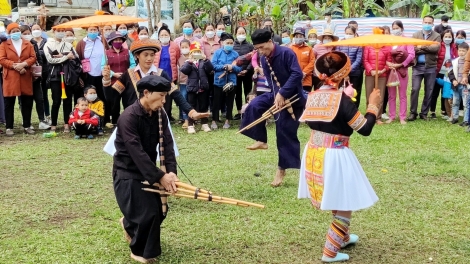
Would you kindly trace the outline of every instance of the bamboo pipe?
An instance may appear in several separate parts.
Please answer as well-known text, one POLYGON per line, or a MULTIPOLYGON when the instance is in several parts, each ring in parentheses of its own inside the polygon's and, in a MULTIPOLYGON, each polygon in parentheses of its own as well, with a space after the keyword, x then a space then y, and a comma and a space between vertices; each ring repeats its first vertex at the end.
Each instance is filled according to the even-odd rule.
MULTIPOLYGON (((260 208, 264 208, 264 205, 258 204, 253 203, 235 199, 223 197, 221 196, 211 196, 211 199, 214 200, 223 200, 230 201, 242 204, 246 204, 248 206, 252 206, 260 208)), ((193 192, 190 190, 182 189, 178 189, 178 192, 183 192, 191 194, 192 194, 194 198, 194 192, 193 192)), ((200 196, 204 198, 209 198, 209 194, 202 193, 198 193, 197 195, 198 197, 200 196)))
MULTIPOLYGON (((150 188, 142 188, 142 190, 150 192, 158 193, 162 195, 172 195, 177 197, 188 198, 194 199, 194 196, 182 194, 165 192, 163 191, 157 190, 150 188)), ((240 205, 236 202, 221 200, 213 200, 210 202, 215 202, 219 203, 235 205, 240 205)), ((197 200, 209 201, 202 197, 198 197, 197 200)), ((240 206, 245 206, 246 208, 246 205, 242 205, 240 206)))

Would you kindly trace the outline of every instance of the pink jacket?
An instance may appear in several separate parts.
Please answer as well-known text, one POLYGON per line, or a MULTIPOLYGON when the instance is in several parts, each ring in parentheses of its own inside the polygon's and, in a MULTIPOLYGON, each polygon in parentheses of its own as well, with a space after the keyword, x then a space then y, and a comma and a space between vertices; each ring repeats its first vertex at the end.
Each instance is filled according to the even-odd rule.
POLYGON ((205 36, 201 39, 202 41, 202 43, 203 51, 207 59, 211 60, 213 55, 217 49, 221 48, 220 41, 219 37, 215 36, 214 39, 214 44, 211 45, 208 41, 206 37, 205 36))
POLYGON ((378 71, 380 71, 384 69, 386 69, 386 71, 381 75, 378 77, 387 77, 389 68, 386 64, 387 61, 392 63, 391 51, 391 47, 383 47, 379 50, 378 57, 377 59, 376 57, 376 53, 374 48, 368 46, 364 48, 363 57, 363 64, 365 68, 366 77, 367 76, 371 76, 371 72, 372 70, 376 70, 376 60, 378 60, 378 71))
MULTIPOLYGON (((169 50, 171 62, 172 76, 173 81, 179 80, 178 79, 178 70, 177 63, 178 65, 178 60, 180 57, 180 49, 178 45, 174 42, 170 41, 170 45, 169 50)), ((154 62, 154 64, 158 69, 160 61, 161 51, 155 54, 154 62)))

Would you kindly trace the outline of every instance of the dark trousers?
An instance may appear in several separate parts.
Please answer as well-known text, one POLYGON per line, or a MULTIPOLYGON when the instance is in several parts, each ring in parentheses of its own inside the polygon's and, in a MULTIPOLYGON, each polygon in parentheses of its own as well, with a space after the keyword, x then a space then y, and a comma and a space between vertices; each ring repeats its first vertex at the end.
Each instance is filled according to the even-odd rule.
MULTIPOLYGON (((204 113, 208 111, 209 105, 209 91, 206 91, 197 93, 193 92, 188 92, 187 94, 188 102, 196 111, 200 113, 204 113)), ((194 126, 194 121, 192 118, 188 118, 188 122, 190 126, 194 126)), ((201 124, 208 124, 208 118, 202 118, 201 120, 201 124)))
POLYGON ((72 125, 72 127, 75 131, 75 135, 80 135, 78 136, 84 135, 88 135, 92 134, 92 133, 95 128, 90 124, 79 124, 75 122, 72 125))
POLYGON ((235 101, 237 109, 239 112, 241 110, 244 100, 245 102, 244 98, 251 92, 253 84, 252 75, 253 77, 253 72, 248 72, 243 76, 237 76, 237 80, 235 101), (242 88, 243 85, 243 90, 242 88), (244 97, 243 95, 244 92, 244 97))
MULTIPOLYGON (((437 105, 437 100, 438 102, 439 95, 442 91, 442 85, 439 85, 436 80, 433 87, 430 105, 430 111, 431 113, 435 113, 437 105)), ((446 112, 446 115, 450 116, 451 114, 452 113, 447 113, 445 107, 445 99, 441 97, 441 111, 446 112)), ((444 74, 439 73, 438 75, 437 73, 436 79, 439 78, 443 79, 444 78, 444 74)))
POLYGON ((78 83, 77 84, 73 86, 73 103, 74 107, 76 105, 79 98, 81 97, 85 97, 84 92, 84 87, 80 87, 82 86, 78 83))
POLYGON ((69 118, 70 113, 72 112, 73 90, 71 87, 65 86, 65 90, 67 98, 62 100, 62 96, 61 81, 50 81, 52 99, 51 118, 51 126, 57 126, 58 117, 59 111, 62 101, 63 101, 63 114, 64 124, 68 124, 69 118))
MULTIPOLYGON (((293 119, 287 110, 283 110, 278 114, 275 115, 276 133, 276 137, 278 152, 278 168, 285 169, 294 168, 299 169, 301 164, 300 157, 300 144, 297 135, 299 124, 298 120, 303 112, 303 105, 298 104, 293 110, 296 120, 293 119)), ((254 98, 247 107, 243 116, 240 128, 244 127, 261 117, 274 103, 274 93, 265 93, 254 98)), ((267 143, 267 132, 265 123, 261 121, 261 123, 241 133, 255 140, 267 143)))
POLYGON ((162 222, 165 218, 162 213, 162 206, 159 194, 143 191, 146 186, 141 183, 142 180, 126 179, 115 179, 113 183, 116 199, 119 207, 124 217, 124 227, 126 231, 132 239, 130 244, 130 248, 133 254, 147 259, 151 258, 155 258, 161 254, 160 235, 160 227, 162 222))
POLYGON ((45 119, 44 102, 43 95, 43 91, 41 85, 41 80, 39 79, 33 82, 33 97, 34 101, 36 104, 36 110, 38 117, 40 121, 44 121, 45 119))
POLYGON ((46 82, 47 78, 47 74, 46 77, 43 73, 43 77, 41 79, 41 85, 43 96, 43 101, 45 116, 49 116, 51 115, 50 110, 50 105, 49 100, 48 91, 50 88, 50 84, 46 82))
POLYGON ((417 109, 418 108, 419 92, 421 88, 421 83, 424 78, 424 91, 425 93, 419 115, 423 116, 427 116, 430 106, 432 92, 434 85, 437 73, 436 72, 436 67, 426 68, 424 64, 419 64, 414 66, 412 72, 412 88, 410 100, 410 113, 416 115, 418 114, 417 109))
POLYGON ((208 75, 209 91, 209 104, 210 110, 212 113, 213 108, 214 90, 214 75, 215 74, 211 73, 208 75))
POLYGON ((226 119, 229 120, 233 120, 233 106, 236 92, 235 89, 227 93, 223 92, 223 88, 222 87, 214 86, 214 97, 212 113, 212 117, 213 121, 220 121, 219 112, 223 104, 227 105, 226 106, 226 119))
POLYGON ((383 96, 383 100, 382 113, 387 113, 386 108, 387 110, 388 98, 389 96, 388 87, 385 87, 384 95, 383 96))
POLYGON ((171 113, 172 109, 172 105, 173 101, 170 95, 168 93, 165 98, 165 100, 164 109, 167 114, 169 119, 172 120, 173 118, 171 113))
POLYGON ((359 74, 361 75, 355 76, 349 76, 350 80, 350 82, 357 93, 355 105, 359 108, 361 99, 362 89, 364 77, 363 73, 359 74))
MULTIPOLYGON (((0 123, 6 123, 5 116, 5 104, 3 94, 3 89, 2 87, 3 79, 0 75, 0 123)), ((1 75, 1 70, 0 73, 1 75)))
POLYGON ((103 101, 104 105, 104 122, 107 123, 110 121, 110 115, 111 113, 110 106, 107 102, 106 97, 104 93, 102 82, 102 76, 92 76, 87 73, 86 81, 85 83, 85 87, 91 85, 95 86, 98 98, 103 101))
MULTIPOLYGON (((28 129, 31 125, 31 119, 33 103, 33 96, 30 96, 22 95, 18 97, 22 100, 21 110, 23 121, 23 127, 28 129)), ((14 111, 16 99, 16 95, 12 97, 4 97, 5 110, 6 128, 9 129, 13 129, 14 123, 14 111)))
POLYGON ((319 89, 322 82, 317 76, 313 75, 312 78, 312 90, 316 90, 319 89))
POLYGON ((122 96, 114 89, 110 86, 108 87, 103 87, 105 97, 108 105, 111 112, 111 116, 112 124, 117 124, 117 121, 120 115, 120 111, 121 101, 122 96))

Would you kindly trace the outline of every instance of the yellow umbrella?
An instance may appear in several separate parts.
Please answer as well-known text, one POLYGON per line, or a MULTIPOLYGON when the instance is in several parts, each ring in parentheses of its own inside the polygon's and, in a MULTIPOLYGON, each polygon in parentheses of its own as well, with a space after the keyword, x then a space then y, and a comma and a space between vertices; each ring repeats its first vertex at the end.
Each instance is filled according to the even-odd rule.
MULTIPOLYGON (((383 47, 387 46, 410 45, 419 46, 440 45, 440 43, 438 42, 431 41, 413 38, 409 38, 398 36, 390 35, 386 35, 382 34, 382 30, 377 28, 373 28, 373 34, 335 42, 331 42, 323 45, 324 46, 355 46, 372 47, 375 49, 376 59, 376 72, 378 72, 378 56, 379 50, 383 47)), ((379 87, 378 86, 378 74, 375 75, 375 88, 379 87)))
POLYGON ((53 29, 64 28, 81 28, 93 26, 97 26, 99 27, 107 25, 127 24, 130 23, 144 22, 148 20, 140 18, 127 16, 96 14, 96 15, 79 19, 73 20, 69 22, 54 26, 53 29))

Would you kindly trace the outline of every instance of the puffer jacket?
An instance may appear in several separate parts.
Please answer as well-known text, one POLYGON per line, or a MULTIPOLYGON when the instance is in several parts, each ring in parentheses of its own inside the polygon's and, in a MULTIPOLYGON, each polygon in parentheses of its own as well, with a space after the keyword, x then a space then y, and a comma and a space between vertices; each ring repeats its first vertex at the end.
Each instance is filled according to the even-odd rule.
MULTIPOLYGON (((446 50, 446 46, 444 42, 441 42, 441 45, 438 53, 437 64, 437 70, 436 68, 437 73, 439 73, 443 65, 445 57, 446 50)), ((456 44, 455 43, 451 43, 450 46, 450 52, 451 58, 449 59, 453 60, 458 57, 458 49, 456 44)))
POLYGON ((362 64, 363 58, 363 49, 362 47, 350 46, 340 46, 336 47, 336 51, 339 51, 345 53, 349 58, 351 62, 351 70, 349 74, 349 76, 359 76, 362 74, 363 70, 362 64))
POLYGON ((237 82, 237 74, 241 71, 241 67, 231 64, 239 57, 237 52, 235 51, 226 52, 223 48, 219 48, 214 54, 211 61, 215 71, 214 78, 214 85, 219 87, 223 87, 226 83, 231 82, 235 85, 237 82), (225 72, 224 67, 226 65, 232 65, 232 71, 226 76, 219 78, 220 75, 225 72))
MULTIPOLYGON (((245 55, 253 51, 254 49, 253 45, 249 43, 245 40, 242 42, 240 43, 237 39, 234 43, 234 50, 241 56, 245 55)), ((240 66, 242 67, 242 71, 245 70, 249 71, 253 69, 253 67, 250 62, 251 61, 246 61, 240 66)))
MULTIPOLYGON (((178 70, 177 63, 178 65, 178 60, 180 57, 180 50, 178 46, 175 42, 171 41, 170 42, 169 46, 170 44, 169 50, 171 63, 172 77, 173 81, 177 81, 178 79, 178 70)), ((154 64, 158 69, 159 67, 161 53, 161 51, 155 54, 154 62, 154 64)))
POLYGON ((200 89, 205 90, 209 90, 209 81, 208 76, 214 70, 212 63, 207 59, 204 60, 200 59, 198 65, 191 63, 187 61, 181 66, 180 71, 184 74, 188 76, 187 82, 186 83, 188 92, 197 93, 200 89))
MULTIPOLYGON (((363 63, 365 70, 366 77, 367 76, 371 76, 371 71, 376 69, 376 56, 375 49, 371 47, 366 47, 364 48, 363 57, 363 63)), ((386 64, 387 61, 392 63, 391 51, 391 47, 383 47, 379 50, 378 57, 378 71, 382 71, 385 67, 386 71, 383 74, 378 77, 387 77, 388 75, 389 68, 386 64)))
POLYGON ((302 82, 303 87, 304 86, 312 86, 312 77, 314 69, 315 60, 315 56, 313 51, 311 47, 305 44, 298 45, 294 43, 291 47, 291 49, 295 52, 300 67, 305 76, 302 82))

